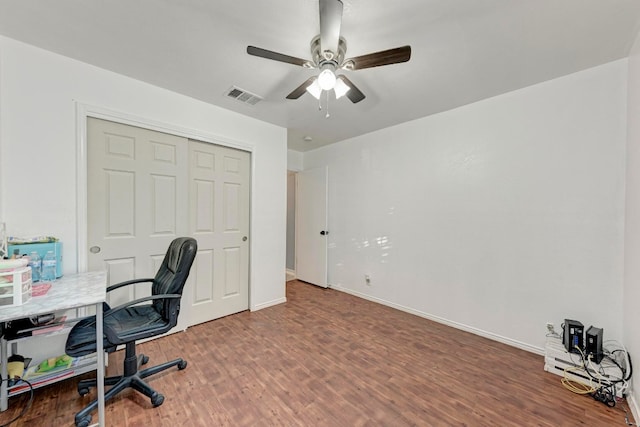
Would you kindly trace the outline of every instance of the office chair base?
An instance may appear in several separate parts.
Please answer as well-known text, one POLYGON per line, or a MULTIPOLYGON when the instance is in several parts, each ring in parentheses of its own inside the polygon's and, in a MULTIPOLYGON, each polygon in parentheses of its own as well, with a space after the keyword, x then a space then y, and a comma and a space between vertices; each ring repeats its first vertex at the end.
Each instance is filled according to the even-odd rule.
MULTIPOLYGON (((175 366, 180 370, 186 369, 187 362, 180 358, 169 362, 138 371, 137 367, 148 362, 148 357, 144 355, 135 356, 135 352, 131 357, 124 357, 131 362, 137 362, 128 365, 130 370, 134 370, 134 372, 124 372, 128 375, 113 377, 108 377, 104 379, 105 386, 113 386, 105 393, 104 400, 106 402, 122 391, 128 388, 132 388, 150 398, 151 404, 155 407, 161 406, 164 401, 164 396, 156 391, 147 384, 143 379, 149 376, 160 372, 175 366)), ((76 427, 87 427, 91 421, 91 413, 98 407, 98 402, 96 398, 87 406, 76 414, 75 419, 75 423, 76 427)), ((81 380, 78 384, 78 391, 81 396, 86 395, 89 391, 90 387, 94 387, 98 384, 96 379, 81 380)), ((124 365, 127 366, 126 360, 124 365)))

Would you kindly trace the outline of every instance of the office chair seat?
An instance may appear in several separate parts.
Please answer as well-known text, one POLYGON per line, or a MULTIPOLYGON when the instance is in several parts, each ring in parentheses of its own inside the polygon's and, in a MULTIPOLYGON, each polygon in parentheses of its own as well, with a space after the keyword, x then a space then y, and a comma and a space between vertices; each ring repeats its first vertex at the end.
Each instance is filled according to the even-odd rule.
MULTIPOLYGON (((194 239, 182 237, 172 241, 155 278, 137 279, 109 286, 107 292, 126 286, 151 282, 152 295, 134 300, 114 308, 104 304, 103 324, 104 328, 103 342, 105 351, 112 352, 120 345, 125 345, 124 371, 122 376, 104 378, 105 386, 112 386, 105 394, 105 402, 127 388, 133 388, 149 397, 153 406, 157 407, 163 403, 165 397, 149 386, 143 379, 149 376, 175 366, 182 371, 188 364, 181 358, 142 370, 138 369, 149 361, 147 356, 136 354, 135 341, 162 334, 168 331, 176 325, 179 312, 181 295, 197 251, 197 244, 194 239)), ((97 350, 96 335, 96 318, 93 316, 82 320, 73 327, 67 339, 66 354, 76 357, 93 353, 97 350)), ((99 402, 95 400, 75 415, 75 423, 77 427, 87 427, 91 421, 91 412, 97 408, 99 402)), ((78 392, 82 397, 89 392, 89 388, 97 385, 96 378, 78 382, 78 392)))
MULTIPOLYGON (((160 330, 166 330, 168 322, 163 319, 161 314, 151 306, 138 306, 125 308, 109 317, 104 318, 104 325, 118 332, 119 336, 126 341, 128 337, 134 336, 138 333, 146 331, 152 332, 156 327, 160 330)), ((74 326, 74 333, 69 335, 66 346, 66 354, 77 357, 95 353, 97 349, 95 323, 95 317, 84 319, 74 326)), ((103 342, 103 347, 106 352, 111 353, 117 348, 117 344, 113 344, 105 336, 103 342)), ((112 309, 105 304, 104 314, 112 309)))

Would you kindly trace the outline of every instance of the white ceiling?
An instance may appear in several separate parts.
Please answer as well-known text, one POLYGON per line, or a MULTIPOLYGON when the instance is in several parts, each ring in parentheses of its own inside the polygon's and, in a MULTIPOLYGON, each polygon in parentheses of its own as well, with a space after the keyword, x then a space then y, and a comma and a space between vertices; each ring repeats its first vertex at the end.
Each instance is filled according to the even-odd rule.
POLYGON ((304 151, 420 117, 426 116, 627 56, 640 23, 640 0, 344 0, 342 35, 347 41, 347 58, 405 45, 412 45, 412 58, 408 63, 344 72, 368 97, 356 105, 345 98, 329 100, 330 118, 318 110, 318 102, 307 93, 297 100, 285 100, 285 96, 313 74, 313 70, 246 55, 247 44, 310 60, 309 43, 319 31, 318 0, 0 0, 0 34, 287 128, 289 149, 304 151), (226 97, 225 92, 233 85, 265 98, 253 107, 226 97), (304 136, 312 136, 313 142, 304 142, 304 136))

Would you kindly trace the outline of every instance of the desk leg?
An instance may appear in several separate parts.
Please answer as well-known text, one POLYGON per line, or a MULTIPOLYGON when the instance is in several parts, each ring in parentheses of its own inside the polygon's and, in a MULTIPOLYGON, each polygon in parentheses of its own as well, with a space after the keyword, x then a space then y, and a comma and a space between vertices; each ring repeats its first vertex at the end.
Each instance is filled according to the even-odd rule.
MULTIPOLYGON (((1 375, 4 380, 8 378, 7 360, 8 362, 8 344, 6 339, 3 336, 0 340, 0 360, 2 364, 1 371, 1 375)), ((2 381, 0 388, 0 411, 6 411, 8 408, 8 381, 2 381)))
POLYGON ((97 361, 97 381, 98 397, 97 396, 98 403, 98 414, 99 426, 105 426, 104 411, 105 411, 104 392, 104 365, 105 367, 104 359, 103 336, 103 307, 102 303, 96 304, 96 327, 97 361))

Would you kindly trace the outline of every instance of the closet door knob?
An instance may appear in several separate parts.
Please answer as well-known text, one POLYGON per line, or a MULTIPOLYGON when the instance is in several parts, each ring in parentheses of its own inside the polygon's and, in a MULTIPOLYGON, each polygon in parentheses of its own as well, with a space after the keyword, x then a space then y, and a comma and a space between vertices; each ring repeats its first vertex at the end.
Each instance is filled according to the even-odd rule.
POLYGON ((89 249, 91 253, 96 254, 100 252, 101 250, 102 249, 98 246, 93 246, 89 249))

